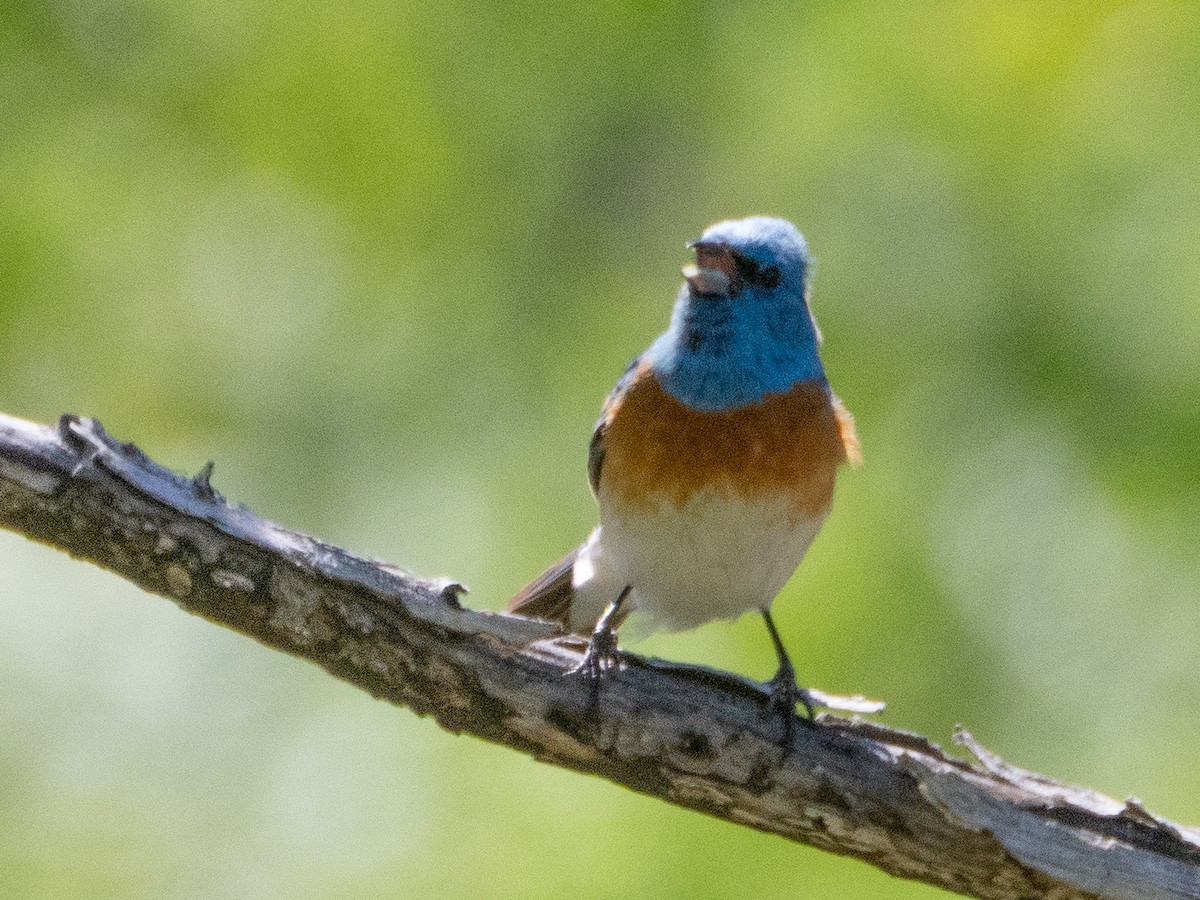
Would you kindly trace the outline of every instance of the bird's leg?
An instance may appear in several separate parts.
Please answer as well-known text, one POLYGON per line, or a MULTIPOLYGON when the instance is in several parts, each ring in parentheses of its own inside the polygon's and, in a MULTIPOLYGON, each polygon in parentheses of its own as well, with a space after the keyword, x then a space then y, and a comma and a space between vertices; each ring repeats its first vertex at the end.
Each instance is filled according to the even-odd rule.
POLYGON ((784 647, 769 610, 763 609, 762 614, 779 660, 779 668, 769 684, 770 692, 768 708, 771 712, 781 716, 784 724, 784 743, 790 743, 794 729, 796 703, 803 704, 810 720, 815 719, 815 700, 807 689, 802 689, 798 686, 793 665, 784 647))
POLYGON ((619 652, 616 633, 613 624, 623 603, 632 589, 627 585, 613 602, 609 604, 595 626, 582 661, 568 672, 569 675, 584 674, 592 684, 594 697, 601 678, 608 672, 617 668, 619 664, 619 652))

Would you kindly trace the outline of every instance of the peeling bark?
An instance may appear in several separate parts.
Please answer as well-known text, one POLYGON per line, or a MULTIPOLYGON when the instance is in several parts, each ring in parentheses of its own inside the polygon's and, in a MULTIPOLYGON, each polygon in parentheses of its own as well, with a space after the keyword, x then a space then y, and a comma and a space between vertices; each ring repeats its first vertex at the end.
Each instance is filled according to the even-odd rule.
POLYGON ((211 485, 211 464, 192 480, 164 470, 131 445, 115 441, 94 421, 65 415, 54 428, 0 415, 0 525, 102 566, 198 615, 319 665, 373 695, 433 717, 442 727, 508 746, 555 765, 593 774, 684 807, 871 863, 884 871, 980 898, 1200 898, 1200 833, 1155 817, 1133 799, 1124 803, 1008 765, 960 732, 980 765, 956 759, 922 737, 869 722, 823 713, 815 723, 799 720, 789 745, 781 746, 778 722, 763 715, 764 687, 737 675, 624 654, 622 672, 603 683, 598 706, 590 706, 588 685, 562 675, 580 659, 581 645, 546 622, 462 608, 454 582, 426 580, 283 528, 220 496, 211 485))

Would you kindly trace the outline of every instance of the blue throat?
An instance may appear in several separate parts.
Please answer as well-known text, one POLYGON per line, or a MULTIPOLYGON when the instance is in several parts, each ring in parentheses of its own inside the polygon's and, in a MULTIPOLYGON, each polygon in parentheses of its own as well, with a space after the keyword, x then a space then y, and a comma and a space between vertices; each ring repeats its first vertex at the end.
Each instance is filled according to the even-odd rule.
POLYGON ((786 391, 801 381, 826 381, 818 353, 819 338, 815 323, 803 298, 794 292, 745 290, 735 297, 695 297, 685 283, 676 302, 669 329, 657 339, 648 351, 652 369, 665 390, 686 406, 703 411, 721 411, 760 401, 768 394, 786 391))

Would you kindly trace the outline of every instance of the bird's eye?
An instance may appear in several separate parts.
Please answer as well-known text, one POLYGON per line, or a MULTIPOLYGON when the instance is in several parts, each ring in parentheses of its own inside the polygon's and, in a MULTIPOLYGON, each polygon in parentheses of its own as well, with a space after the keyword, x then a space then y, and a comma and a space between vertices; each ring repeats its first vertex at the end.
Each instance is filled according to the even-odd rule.
POLYGON ((759 266, 756 261, 740 253, 734 252, 733 257, 740 280, 746 283, 751 284, 757 283, 759 275, 759 266))
POLYGON ((769 289, 773 289, 778 286, 781 280, 781 273, 779 268, 773 265, 762 268, 756 260, 735 252, 733 255, 739 278, 743 283, 757 285, 769 289))

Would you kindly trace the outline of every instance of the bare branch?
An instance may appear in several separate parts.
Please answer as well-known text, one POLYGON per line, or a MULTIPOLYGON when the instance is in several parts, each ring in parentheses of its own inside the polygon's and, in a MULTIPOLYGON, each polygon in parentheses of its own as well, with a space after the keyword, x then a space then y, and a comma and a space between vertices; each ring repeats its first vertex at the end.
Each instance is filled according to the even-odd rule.
POLYGON ((103 566, 199 615, 314 663, 375 696, 432 716, 444 728, 506 745, 553 764, 596 775, 675 804, 871 863, 885 871, 981 898, 1200 898, 1200 833, 1154 817, 1134 799, 1123 803, 1010 766, 960 733, 982 767, 954 759, 920 736, 827 714, 798 726, 789 746, 780 746, 778 723, 763 715, 764 693, 757 683, 722 672, 625 655, 625 669, 603 685, 598 706, 590 708, 587 684, 563 674, 579 660, 579 647, 545 622, 461 608, 455 583, 428 581, 280 527, 221 497, 211 486, 209 466, 193 480, 165 471, 131 445, 116 442, 94 421, 64 415, 56 429, 0 415, 0 525, 103 566))

